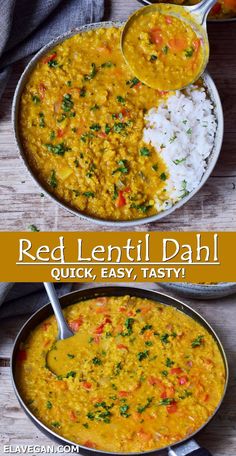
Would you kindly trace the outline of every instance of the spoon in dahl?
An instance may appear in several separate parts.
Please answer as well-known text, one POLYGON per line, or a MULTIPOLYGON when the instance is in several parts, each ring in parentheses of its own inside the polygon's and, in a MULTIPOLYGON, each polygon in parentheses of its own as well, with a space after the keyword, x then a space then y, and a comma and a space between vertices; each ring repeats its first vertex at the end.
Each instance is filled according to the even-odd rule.
POLYGON ((58 376, 62 374, 61 369, 60 369, 64 356, 65 350, 67 347, 69 339, 74 338, 74 333, 70 328, 64 317, 56 291, 53 283, 44 282, 44 284, 46 291, 54 312, 57 321, 58 329, 58 335, 57 340, 50 350, 48 352, 46 358, 46 364, 48 369, 54 374, 58 376))
POLYGON ((121 37, 121 49, 126 62, 138 80, 151 88, 165 91, 180 90, 199 79, 206 67, 209 59, 209 43, 206 23, 207 15, 217 0, 203 0, 198 4, 191 6, 185 6, 173 4, 161 3, 150 4, 138 10, 130 16, 124 27, 121 37), (190 75, 183 85, 181 81, 175 83, 161 80, 161 72, 157 70, 154 78, 149 71, 148 62, 142 56, 142 51, 139 56, 137 52, 140 42, 140 38, 136 32, 138 20, 145 19, 145 15, 157 13, 161 15, 175 18, 189 26, 196 35, 201 45, 202 59, 194 75, 190 75), (130 38, 132 34, 135 36, 136 43, 130 48, 130 38), (132 58, 136 55, 137 58, 132 58))

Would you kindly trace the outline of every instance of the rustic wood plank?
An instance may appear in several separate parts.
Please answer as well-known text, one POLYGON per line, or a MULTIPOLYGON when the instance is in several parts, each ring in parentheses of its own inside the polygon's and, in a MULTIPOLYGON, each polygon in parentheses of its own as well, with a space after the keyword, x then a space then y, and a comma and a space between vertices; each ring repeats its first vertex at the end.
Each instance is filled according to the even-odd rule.
MULTIPOLYGON (((185 299, 184 301, 191 306, 205 317, 217 332, 225 348, 229 363, 230 371, 230 379, 229 386, 225 400, 219 412, 214 420, 210 423, 208 427, 197 436, 197 440, 211 451, 216 456, 235 456, 236 452, 236 379, 235 375, 236 355, 235 347, 236 341, 235 312, 236 296, 235 295, 222 299, 210 301, 200 301, 185 299)), ((24 317, 5 319, 1 324, 1 335, 0 358, 2 358, 0 365, 0 454, 4 444, 16 445, 19 444, 23 445, 26 444, 50 445, 51 441, 44 436, 28 419, 18 404, 12 388, 9 367, 5 366, 7 359, 11 352, 13 342, 18 331, 28 317, 24 317)), ((148 284, 148 288, 161 290, 161 286, 154 284, 148 284)), ((74 288, 87 288, 88 284, 76 284, 74 288)), ((147 283, 139 283, 129 285, 133 286, 147 287, 147 283)), ((89 284, 90 288, 99 284, 89 284)), ((159 454, 164 456, 166 452, 159 454)))
MULTIPOLYGON (((211 44, 211 54, 209 66, 209 71, 215 80, 222 100, 225 118, 225 135, 223 147, 219 160, 213 173, 204 187, 187 205, 162 221, 158 223, 137 227, 138 230, 198 230, 236 230, 235 212, 236 208, 236 155, 234 151, 236 140, 235 124, 236 112, 236 42, 235 23, 209 24, 209 36, 211 44)), ((42 230, 66 230, 97 231, 99 226, 72 215, 64 209, 59 209, 56 204, 47 197, 40 197, 40 189, 32 180, 19 157, 13 138, 10 116, 12 98, 17 81, 26 63, 21 62, 15 66, 0 106, 0 185, 1 199, 0 210, 1 214, 0 223, 0 231, 24 231, 28 229, 28 225, 34 223, 42 230)), ((129 14, 141 5, 135 0, 106 0, 105 19, 125 19, 129 14)), ((112 229, 104 226, 103 231, 109 231, 112 229)))

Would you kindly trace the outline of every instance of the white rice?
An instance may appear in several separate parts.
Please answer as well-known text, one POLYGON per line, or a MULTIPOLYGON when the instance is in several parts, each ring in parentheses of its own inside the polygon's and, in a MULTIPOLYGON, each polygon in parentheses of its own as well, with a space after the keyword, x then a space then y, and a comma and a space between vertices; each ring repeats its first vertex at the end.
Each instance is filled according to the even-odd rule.
POLYGON ((198 186, 205 171, 207 164, 207 160, 213 148, 215 135, 217 126, 213 105, 206 93, 205 89, 194 86, 190 86, 185 92, 177 91, 172 95, 162 104, 157 108, 150 109, 145 117, 146 125, 143 138, 146 143, 153 145, 158 153, 160 153, 168 168, 169 176, 166 182, 165 193, 161 195, 157 195, 156 202, 156 206, 158 211, 166 209, 170 207, 179 200, 198 186))

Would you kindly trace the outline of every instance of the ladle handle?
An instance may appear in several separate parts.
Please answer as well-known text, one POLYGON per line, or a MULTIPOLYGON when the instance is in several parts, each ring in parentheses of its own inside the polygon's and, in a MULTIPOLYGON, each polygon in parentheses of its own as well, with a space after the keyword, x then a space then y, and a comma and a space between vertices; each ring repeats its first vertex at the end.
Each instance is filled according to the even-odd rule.
POLYGON ((72 336, 74 334, 69 327, 64 317, 56 291, 53 283, 44 282, 44 285, 51 304, 53 308, 57 322, 58 326, 58 339, 65 339, 72 336))
POLYGON ((169 448, 168 453, 169 456, 212 456, 212 454, 206 449, 199 446, 197 442, 193 439, 188 440, 188 441, 176 446, 169 448))
POLYGON ((198 16, 197 17, 198 22, 202 25, 205 25, 206 23, 207 16, 212 7, 217 3, 217 0, 203 0, 195 5, 188 8, 191 9, 191 13, 193 13, 198 16))

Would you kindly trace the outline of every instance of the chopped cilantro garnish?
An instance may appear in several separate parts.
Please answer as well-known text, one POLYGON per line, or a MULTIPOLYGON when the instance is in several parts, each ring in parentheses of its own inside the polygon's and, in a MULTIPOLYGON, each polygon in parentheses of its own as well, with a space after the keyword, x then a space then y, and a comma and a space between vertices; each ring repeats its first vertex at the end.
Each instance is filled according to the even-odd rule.
POLYGON ((95 193, 90 191, 86 191, 88 192, 84 192, 83 195, 88 198, 90 197, 94 198, 95 197, 95 193))
POLYGON ((116 200, 118 197, 118 190, 116 184, 114 184, 114 187, 112 200, 116 200))
POLYGON ((142 213, 146 213, 152 206, 148 204, 138 204, 132 203, 130 207, 138 210, 142 212, 142 213))
POLYGON ((163 376, 168 376, 168 371, 164 370, 161 372, 163 376))
POLYGON ((138 78, 134 77, 134 78, 126 82, 126 84, 130 86, 130 88, 132 88, 137 85, 140 81, 138 78))
POLYGON ((73 354, 68 353, 67 356, 70 360, 71 359, 75 358, 75 355, 73 354))
POLYGON ((63 156, 65 153, 67 151, 72 150, 68 147, 62 142, 62 143, 55 145, 49 143, 45 144, 45 146, 48 150, 49 151, 57 155, 63 156))
POLYGON ((182 163, 185 161, 186 161, 186 156, 185 158, 173 160, 173 163, 177 165, 181 164, 182 163))
POLYGON ((65 94, 63 97, 63 99, 61 107, 64 112, 70 112, 74 105, 74 102, 73 102, 71 94, 65 94))
POLYGON ((152 402, 153 398, 147 398, 147 400, 146 404, 142 406, 138 406, 137 409, 137 411, 138 413, 142 413, 149 407, 152 402))
POLYGON ((84 87, 83 86, 80 90, 80 97, 82 97, 82 98, 86 96, 86 88, 84 87))
POLYGON ((117 98, 116 98, 118 102, 124 105, 125 103, 125 99, 121 96, 117 96, 117 98))
POLYGON ((160 179, 163 181, 166 181, 167 177, 165 173, 164 172, 160 175, 160 179))
POLYGON ((51 409, 52 407, 52 403, 49 401, 47 401, 46 406, 47 409, 51 409))
POLYGON ((96 131, 100 131, 101 130, 101 126, 99 124, 95 123, 96 124, 92 124, 90 127, 91 130, 96 131))
POLYGON ((121 335, 124 336, 130 336, 132 334, 133 330, 133 325, 135 321, 135 319, 130 317, 126 319, 125 323, 125 327, 127 330, 126 332, 122 332, 121 335))
POLYGON ((120 406, 120 415, 123 417, 127 418, 131 415, 130 414, 126 412, 129 410, 129 405, 125 404, 125 405, 120 406))
POLYGON ((166 334, 161 335, 160 339, 163 344, 167 344, 169 341, 169 334, 165 333, 166 334))
POLYGON ((101 359, 97 357, 94 357, 92 360, 93 364, 96 365, 101 365, 102 363, 101 359))
POLYGON ((203 335, 199 335, 196 339, 193 340, 191 344, 192 348, 194 348, 202 345, 204 337, 203 335))
POLYGON ((36 225, 33 224, 29 225, 28 229, 29 227, 30 231, 35 232, 39 232, 40 231, 37 227, 36 225))
POLYGON ((141 330, 140 333, 143 334, 144 334, 144 332, 153 328, 154 327, 150 324, 146 324, 141 330))
POLYGON ((183 191, 182 197, 186 196, 190 193, 189 192, 187 189, 187 182, 188 181, 184 180, 182 182, 182 193, 183 191))
POLYGON ((152 62, 156 61, 158 57, 157 56, 153 54, 152 56, 151 54, 150 61, 152 62))
POLYGON ((137 356, 139 361, 143 361, 141 360, 148 358, 149 354, 149 350, 145 350, 144 352, 139 352, 137 356))
POLYGON ((123 122, 119 122, 115 123, 113 127, 113 131, 116 133, 122 133, 125 129, 127 127, 127 123, 123 122))
MULTIPOLYGON (((114 372, 114 373, 116 376, 119 375, 119 374, 122 369, 122 364, 123 363, 119 362, 115 365, 114 372)), ((118 389, 116 388, 112 387, 115 389, 118 389)))
POLYGON ((173 143, 177 138, 176 134, 174 134, 169 140, 170 143, 173 143))
POLYGON ((70 378, 70 377, 74 378, 76 376, 76 372, 75 371, 71 371, 67 373, 66 378, 70 378))
POLYGON ((164 54, 167 54, 169 49, 169 48, 167 45, 163 47, 162 50, 164 54))
POLYGON ((165 363, 167 367, 171 367, 174 363, 170 358, 166 358, 166 363, 165 363))
POLYGON ((153 346, 153 342, 151 341, 146 341, 145 344, 147 346, 153 346))
POLYGON ((170 405, 173 401, 173 399, 169 398, 163 398, 165 399, 161 399, 159 403, 159 405, 170 405))
POLYGON ((95 111, 99 109, 100 109, 99 105, 96 104, 94 105, 90 108, 91 111, 95 111))
POLYGON ((124 174, 127 174, 129 170, 127 165, 128 163, 128 161, 124 159, 123 160, 119 160, 118 163, 119 167, 115 170, 112 172, 112 176, 113 175, 118 172, 120 172, 124 174))
POLYGON ((44 114, 45 113, 41 112, 39 114, 39 126, 42 128, 46 127, 45 126, 45 121, 44 114))
POLYGON ((35 95, 32 95, 32 100, 34 104, 39 104, 40 103, 40 99, 39 96, 35 95))
POLYGON ((110 68, 116 66, 113 62, 109 61, 108 62, 104 62, 101 66, 103 68, 110 68))
POLYGON ((56 135, 54 131, 51 131, 50 136, 50 140, 54 140, 56 137, 56 135))
POLYGON ((148 148, 144 147, 143 146, 140 150, 140 155, 143 156, 149 156, 150 154, 150 150, 148 148))
POLYGON ((159 170, 158 169, 158 165, 157 164, 153 164, 155 165, 152 165, 152 169, 155 171, 159 170))
POLYGON ((57 186, 57 181, 56 174, 55 170, 52 170, 51 175, 49 180, 49 184, 52 188, 56 188, 57 186))
POLYGON ((51 425, 56 428, 59 428, 61 425, 59 422, 55 421, 56 422, 52 422, 51 425))
POLYGON ((185 52, 185 56, 188 58, 192 57, 192 56, 194 52, 194 48, 192 46, 190 49, 186 49, 185 52))
POLYGON ((111 129, 111 128, 108 123, 107 125, 106 123, 105 128, 105 133, 108 134, 110 133, 111 129))
POLYGON ((59 66, 57 65, 59 65, 57 60, 56 59, 52 59, 48 61, 48 66, 51 68, 55 68, 59 66))
POLYGON ((184 390, 183 394, 180 396, 179 397, 180 399, 184 399, 188 397, 192 396, 192 392, 188 391, 189 390, 184 390))
POLYGON ((92 62, 91 66, 91 70, 89 74, 84 75, 84 79, 85 81, 89 81, 93 79, 96 75, 98 71, 94 62, 93 64, 92 62))

